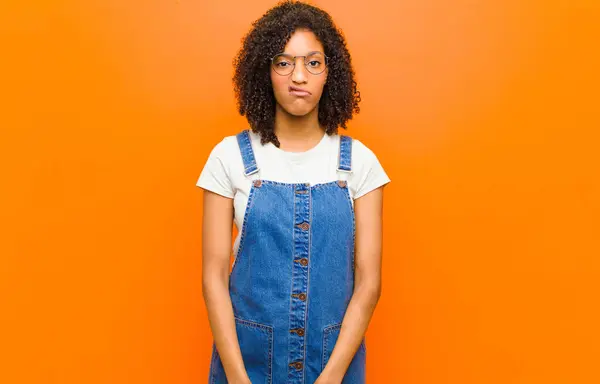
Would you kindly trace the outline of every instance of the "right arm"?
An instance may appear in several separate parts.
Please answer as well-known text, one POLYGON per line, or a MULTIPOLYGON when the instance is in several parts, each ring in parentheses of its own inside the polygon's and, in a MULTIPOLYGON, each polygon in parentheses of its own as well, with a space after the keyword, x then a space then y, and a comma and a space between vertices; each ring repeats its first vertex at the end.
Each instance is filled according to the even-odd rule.
POLYGON ((252 384, 245 369, 237 336, 233 311, 229 291, 229 279, 230 257, 232 234, 233 199, 205 190, 203 196, 202 245, 202 288, 212 334, 229 383, 234 384, 252 384))

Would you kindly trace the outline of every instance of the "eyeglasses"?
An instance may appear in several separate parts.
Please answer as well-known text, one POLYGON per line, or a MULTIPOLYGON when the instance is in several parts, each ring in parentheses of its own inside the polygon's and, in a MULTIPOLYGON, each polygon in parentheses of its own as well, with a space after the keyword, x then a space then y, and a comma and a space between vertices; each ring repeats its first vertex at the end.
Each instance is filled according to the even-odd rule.
POLYGON ((318 75, 325 71, 328 64, 328 57, 320 51, 315 51, 303 56, 294 56, 284 53, 278 54, 271 58, 271 66, 277 74, 285 76, 291 74, 294 70, 297 57, 304 57, 304 64, 309 72, 314 75, 318 75))

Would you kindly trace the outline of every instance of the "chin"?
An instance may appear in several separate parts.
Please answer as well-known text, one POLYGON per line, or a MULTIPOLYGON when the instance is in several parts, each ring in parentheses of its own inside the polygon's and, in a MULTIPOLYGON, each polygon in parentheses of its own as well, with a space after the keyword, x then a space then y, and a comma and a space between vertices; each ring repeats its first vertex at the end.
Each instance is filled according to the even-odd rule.
POLYGON ((290 115, 297 117, 302 117, 307 115, 313 111, 316 107, 316 105, 312 106, 303 106, 291 105, 283 108, 285 112, 289 114, 290 115))
POLYGON ((302 117, 307 115, 311 112, 308 110, 289 110, 286 112, 290 115, 297 117, 302 117))

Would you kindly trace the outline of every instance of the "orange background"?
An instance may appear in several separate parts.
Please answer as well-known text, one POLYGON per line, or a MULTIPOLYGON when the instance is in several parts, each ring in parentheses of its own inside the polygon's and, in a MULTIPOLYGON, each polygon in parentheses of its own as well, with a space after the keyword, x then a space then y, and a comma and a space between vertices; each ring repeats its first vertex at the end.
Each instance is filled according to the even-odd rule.
MULTIPOLYGON (((393 181, 385 190, 385 213, 383 294, 367 334, 368 382, 418 384, 599 383, 600 197, 598 138, 600 4, 596 1, 473 1, 461 0, 355 1, 314 1, 330 13, 345 33, 358 76, 362 111, 351 123, 349 133, 374 150, 393 181)), ((244 33, 274 2, 175 0, 137 1, 7 1, 0 8, 2 103, 0 122, 2 240, 0 244, 1 340, 0 383, 120 384, 205 383, 207 378, 211 338, 201 292, 201 190, 194 185, 213 145, 247 126, 236 113, 231 83, 232 61, 244 33)))

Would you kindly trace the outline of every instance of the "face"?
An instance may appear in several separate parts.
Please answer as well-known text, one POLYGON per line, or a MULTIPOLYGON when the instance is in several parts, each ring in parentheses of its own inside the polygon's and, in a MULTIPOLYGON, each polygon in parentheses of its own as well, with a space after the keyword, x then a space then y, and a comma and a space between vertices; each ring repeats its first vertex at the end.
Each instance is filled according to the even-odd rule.
POLYGON ((284 49, 284 53, 289 56, 276 61, 277 71, 271 64, 271 80, 275 98, 277 102, 277 107, 294 116, 303 116, 314 110, 318 105, 327 78, 328 68, 318 74, 313 74, 321 71, 318 66, 325 66, 324 48, 312 31, 299 29, 292 34, 284 49), (295 64, 291 73, 286 75, 280 75, 291 68, 295 59, 295 64), (306 64, 310 67, 310 71, 305 64, 304 56, 309 54, 306 64), (301 90, 297 92, 294 88, 301 90))

